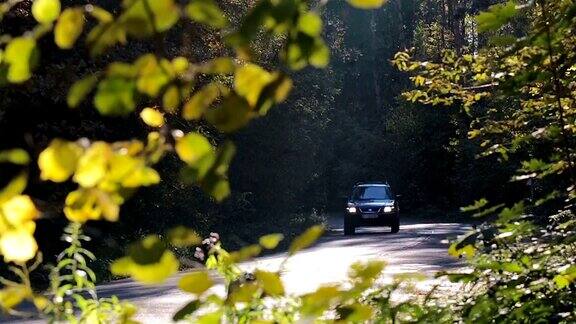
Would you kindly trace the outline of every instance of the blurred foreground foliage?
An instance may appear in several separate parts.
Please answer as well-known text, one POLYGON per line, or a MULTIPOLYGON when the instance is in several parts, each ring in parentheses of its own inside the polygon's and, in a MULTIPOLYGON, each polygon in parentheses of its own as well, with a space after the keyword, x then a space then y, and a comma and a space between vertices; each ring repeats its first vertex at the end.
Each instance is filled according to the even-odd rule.
MULTIPOLYGON (((10 19, 10 30, 0 38, 0 84, 26 92, 26 87, 49 72, 42 57, 86 45, 88 58, 99 66, 72 84, 65 97, 70 109, 93 107, 97 114, 110 119, 135 115, 146 130, 134 138, 109 141, 100 138, 50 138, 46 146, 29 149, 10 147, 0 153, 0 161, 15 171, 0 194, 0 252, 13 277, 1 280, 0 307, 12 315, 26 315, 17 306, 27 300, 48 320, 95 323, 134 323, 135 307, 116 298, 98 298, 95 291, 96 276, 88 263, 97 257, 84 246, 91 240, 83 230, 86 221, 119 221, 121 208, 140 188, 159 184, 163 178, 155 166, 174 156, 179 159, 181 179, 198 187, 218 202, 230 195, 228 171, 237 148, 222 135, 238 131, 286 99, 293 85, 286 71, 260 64, 258 46, 271 47, 283 66, 295 71, 309 66, 323 68, 329 63, 329 49, 322 37, 323 24, 317 4, 302 0, 264 0, 253 3, 246 15, 231 18, 215 1, 127 0, 113 6, 83 4, 64 6, 57 0, 13 1, 0 4, 1 20, 10 19), (43 271, 42 245, 34 239, 42 217, 54 208, 69 221, 63 236, 66 247, 49 270, 49 295, 32 288, 31 273, 43 271), (183 23, 198 26, 220 41, 206 40, 206 48, 226 46, 217 56, 194 60, 168 52, 162 44, 172 28, 183 23), (60 203, 44 207, 27 188, 28 182, 60 183, 67 191, 60 203), (142 52, 122 60, 111 60, 107 53, 133 43, 142 52), (202 126, 185 132, 176 126, 186 121, 202 126)), ((284 236, 275 233, 260 238, 258 243, 230 253, 222 247, 217 233, 205 239, 185 226, 146 236, 128 246, 125 256, 112 262, 110 272, 148 284, 159 283, 179 270, 182 262, 203 262, 201 270, 184 274, 177 286, 191 295, 191 301, 172 318, 200 323, 287 323, 308 319, 323 322, 575 322, 574 292, 576 276, 574 202, 576 198, 575 154, 576 110, 574 106, 576 53, 574 32, 576 5, 571 0, 555 1, 540 0, 519 4, 511 1, 495 5, 475 17, 476 29, 491 38, 488 46, 467 54, 463 48, 443 52, 438 61, 420 61, 409 52, 398 53, 392 62, 399 70, 413 73, 414 89, 403 94, 408 101, 425 105, 459 107, 472 121, 468 136, 483 148, 482 156, 497 155, 502 162, 519 170, 511 181, 530 183, 531 196, 513 205, 482 199, 462 211, 493 218, 453 244, 448 252, 455 256, 466 256, 472 266, 469 272, 438 274, 464 284, 465 293, 457 299, 432 293, 402 302, 394 301, 393 295, 407 279, 399 276, 390 284, 377 282, 385 264, 378 262, 358 263, 351 268, 348 283, 321 287, 300 297, 288 294, 281 279, 282 266, 275 271, 242 272, 237 264, 277 247, 284 236), (508 35, 501 31, 521 17, 530 17, 530 27, 524 35, 508 35), (213 269, 224 278, 226 294, 214 293, 213 269), (178 258, 178 250, 196 248, 193 259, 178 258)), ((288 257, 309 246, 323 233, 322 227, 315 226, 293 240, 288 257)), ((381 7, 382 0, 349 0, 352 5, 364 9, 381 7)))

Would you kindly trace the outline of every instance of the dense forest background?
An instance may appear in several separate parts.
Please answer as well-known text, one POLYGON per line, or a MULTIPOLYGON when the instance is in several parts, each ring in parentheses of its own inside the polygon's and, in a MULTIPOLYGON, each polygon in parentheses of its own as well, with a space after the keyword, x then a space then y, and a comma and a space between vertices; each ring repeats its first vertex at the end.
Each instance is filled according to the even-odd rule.
MULTIPOLYGON (((121 254, 125 243, 148 233, 162 231, 176 224, 184 224, 204 233, 220 231, 229 247, 241 246, 253 241, 256 235, 277 231, 291 234, 321 220, 326 213, 342 212, 346 196, 354 183, 361 181, 388 181, 400 196, 403 213, 427 217, 442 217, 479 197, 513 201, 528 189, 521 186, 512 191, 506 181, 513 170, 494 162, 494 158, 477 160, 478 147, 466 139, 468 118, 458 110, 441 108, 425 109, 421 104, 408 104, 398 96, 410 86, 408 76, 395 69, 390 62, 396 52, 412 48, 418 48, 416 56, 425 59, 436 59, 444 49, 473 51, 485 42, 476 32, 473 16, 490 5, 492 1, 391 0, 388 5, 373 11, 356 10, 340 1, 330 1, 323 9, 326 38, 333 54, 329 68, 322 70, 308 68, 293 75, 295 88, 289 100, 232 137, 239 149, 231 167, 232 196, 222 204, 216 204, 199 190, 180 181, 176 158, 165 158, 158 167, 163 175, 160 185, 143 189, 121 209, 123 223, 113 225, 94 223, 86 229, 98 241, 105 240, 103 248, 111 260, 121 254)), ((99 68, 98 63, 83 59, 83 51, 63 52, 46 50, 43 60, 59 64, 43 64, 43 80, 30 85, 0 90, 4 98, 0 112, 0 137, 22 139, 21 146, 37 151, 55 137, 75 139, 83 136, 111 141, 144 135, 143 124, 138 119, 101 117, 91 109, 68 110, 64 97, 46 97, 45 93, 64 92, 75 79, 99 68)), ((185 55, 198 60, 227 51, 220 40, 201 27, 182 26, 169 33, 163 40, 162 50, 174 55, 185 55), (183 53, 172 53, 170 43, 185 45, 175 47, 183 53), (197 39, 211 39, 209 48, 197 39)), ((52 216, 44 217, 39 240, 46 250, 61 250, 57 238, 64 223, 57 207, 52 216)), ((62 201, 69 188, 43 183, 31 183, 30 192, 50 206, 62 201)), ((132 60, 141 49, 154 46, 151 42, 136 43, 134 47, 112 50, 103 60, 132 60)), ((28 26, 10 24, 9 19, 22 19, 30 2, 24 0, 6 19, 2 32, 15 32, 28 26)), ((180 122, 183 130, 198 130, 216 142, 222 141, 222 135, 202 122, 180 122)), ((221 5, 233 21, 250 8, 251 2, 221 1, 221 5)), ((260 64, 272 65, 279 60, 273 53, 274 41, 268 40, 269 47, 259 47, 260 64)), ((95 1, 74 1, 114 8, 108 0, 95 1)), ((55 46, 47 41, 42 46, 49 49, 55 46)))

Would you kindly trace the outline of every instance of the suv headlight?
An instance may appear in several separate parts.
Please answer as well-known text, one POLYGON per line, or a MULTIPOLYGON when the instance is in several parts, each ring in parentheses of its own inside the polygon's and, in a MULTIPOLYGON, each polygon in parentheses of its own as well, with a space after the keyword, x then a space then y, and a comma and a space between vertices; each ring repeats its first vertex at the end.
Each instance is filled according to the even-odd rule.
POLYGON ((354 206, 349 206, 348 208, 347 206, 347 211, 350 213, 355 213, 357 212, 357 208, 354 206))
POLYGON ((385 213, 389 213, 393 211, 394 207, 390 206, 386 206, 386 208, 385 206, 383 210, 384 212, 385 213))

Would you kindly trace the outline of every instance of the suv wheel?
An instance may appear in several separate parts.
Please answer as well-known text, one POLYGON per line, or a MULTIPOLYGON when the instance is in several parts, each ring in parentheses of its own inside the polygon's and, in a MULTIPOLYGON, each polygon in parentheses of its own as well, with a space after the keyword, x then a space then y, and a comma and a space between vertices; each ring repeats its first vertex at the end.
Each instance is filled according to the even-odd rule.
POLYGON ((346 214, 344 218, 344 235, 347 236, 355 234, 355 226, 351 216, 352 215, 346 214))
POLYGON ((400 226, 399 221, 399 219, 396 219, 391 225, 391 232, 394 233, 398 233, 399 231, 400 226))

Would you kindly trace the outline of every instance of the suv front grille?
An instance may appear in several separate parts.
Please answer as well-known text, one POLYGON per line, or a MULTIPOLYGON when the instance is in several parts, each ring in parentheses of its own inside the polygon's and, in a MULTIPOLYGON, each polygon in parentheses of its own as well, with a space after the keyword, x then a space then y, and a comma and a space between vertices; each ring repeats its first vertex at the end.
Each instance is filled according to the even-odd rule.
POLYGON ((359 212, 364 213, 378 213, 380 209, 381 208, 375 207, 363 207, 358 209, 361 211, 359 212))

